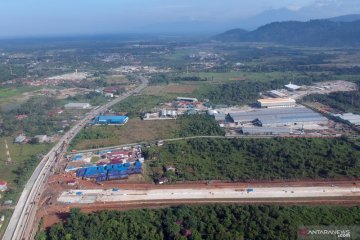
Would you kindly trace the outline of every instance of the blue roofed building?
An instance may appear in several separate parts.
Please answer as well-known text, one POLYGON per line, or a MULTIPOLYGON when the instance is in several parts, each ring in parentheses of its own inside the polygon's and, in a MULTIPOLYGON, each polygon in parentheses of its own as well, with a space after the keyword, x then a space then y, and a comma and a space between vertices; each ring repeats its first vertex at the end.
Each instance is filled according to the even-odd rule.
POLYGON ((98 116, 93 120, 93 124, 106 124, 119 125, 123 125, 127 122, 129 118, 126 116, 98 116))

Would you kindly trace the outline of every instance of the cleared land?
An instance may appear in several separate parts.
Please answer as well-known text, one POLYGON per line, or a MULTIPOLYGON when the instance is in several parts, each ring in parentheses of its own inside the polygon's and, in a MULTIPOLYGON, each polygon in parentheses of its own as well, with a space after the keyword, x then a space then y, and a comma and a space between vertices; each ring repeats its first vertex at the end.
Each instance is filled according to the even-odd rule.
POLYGON ((21 102, 26 100, 29 99, 33 92, 39 89, 39 87, 28 87, 24 86, 26 87, 8 88, 0 88, 0 109, 1 107, 1 106, 6 104, 11 103, 21 102))
POLYGON ((122 75, 111 75, 106 77, 106 82, 109 84, 128 84, 130 83, 128 78, 126 77, 128 76, 122 75))
POLYGON ((97 126, 93 128, 99 128, 95 131, 101 131, 103 135, 99 135, 99 139, 84 139, 77 143, 75 140, 73 147, 78 150, 83 149, 96 148, 100 147, 118 145, 137 142, 157 140, 163 139, 170 138, 174 137, 179 128, 179 127, 174 120, 148 121, 143 121, 139 119, 130 119, 126 125, 122 126, 97 126))
POLYGON ((198 89, 198 86, 194 85, 182 84, 168 84, 170 85, 166 85, 152 86, 148 87, 144 92, 144 94, 151 95, 161 95, 165 94, 182 93, 186 94, 187 93, 191 93, 198 89))

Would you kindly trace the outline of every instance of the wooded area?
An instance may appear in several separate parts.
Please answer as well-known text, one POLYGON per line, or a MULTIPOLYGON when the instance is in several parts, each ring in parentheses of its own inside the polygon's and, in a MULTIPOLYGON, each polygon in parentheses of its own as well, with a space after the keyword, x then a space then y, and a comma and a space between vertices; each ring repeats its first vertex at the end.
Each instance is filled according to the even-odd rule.
POLYGON ((211 136, 218 135, 223 136, 225 135, 225 131, 219 125, 215 120, 214 118, 206 114, 197 114, 193 115, 183 115, 179 117, 176 121, 180 125, 180 129, 178 135, 179 137, 200 136, 211 136))
POLYGON ((331 93, 327 95, 317 94, 310 95, 305 97, 303 101, 314 101, 319 102, 323 104, 344 112, 350 112, 356 114, 360 114, 360 91, 354 91, 350 92, 339 92, 331 93))
POLYGON ((259 179, 282 179, 329 178, 333 179, 340 178, 360 178, 360 147, 349 140, 344 138, 340 139, 313 139, 305 138, 289 139, 275 138, 273 139, 193 139, 179 142, 169 143, 159 148, 152 148, 144 150, 144 154, 147 160, 155 160, 148 163, 151 170, 151 176, 155 181, 164 174, 172 181, 197 180, 229 180, 233 181, 259 179), (176 173, 170 172, 164 173, 164 167, 170 165, 176 168, 176 173))
POLYGON ((118 211, 104 211, 88 214, 82 213, 77 209, 72 209, 69 217, 65 223, 52 226, 49 231, 38 233, 36 240, 115 240, 141 239, 148 240, 174 239, 183 240, 198 240, 202 239, 213 240, 255 239, 275 239, 279 240, 296 239, 298 227, 309 226, 332 225, 341 226, 350 225, 360 225, 360 207, 331 207, 283 206, 262 206, 216 205, 208 205, 206 206, 183 206, 161 209, 145 209, 122 212, 118 211))

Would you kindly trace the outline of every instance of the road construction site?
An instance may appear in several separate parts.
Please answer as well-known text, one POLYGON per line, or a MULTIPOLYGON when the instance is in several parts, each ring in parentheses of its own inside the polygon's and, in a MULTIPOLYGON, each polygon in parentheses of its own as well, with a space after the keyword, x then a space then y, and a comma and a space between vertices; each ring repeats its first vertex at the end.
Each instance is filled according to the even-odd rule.
POLYGON ((107 190, 101 189, 73 190, 62 193, 58 199, 58 201, 66 204, 86 204, 98 202, 116 202, 139 201, 166 200, 180 200, 213 199, 260 199, 264 198, 266 199, 273 198, 277 199, 282 198, 309 198, 332 197, 360 197, 360 188, 352 186, 346 187, 328 187, 322 186, 324 187, 270 187, 248 188, 195 188, 161 189, 139 190, 120 189, 116 188, 107 190))

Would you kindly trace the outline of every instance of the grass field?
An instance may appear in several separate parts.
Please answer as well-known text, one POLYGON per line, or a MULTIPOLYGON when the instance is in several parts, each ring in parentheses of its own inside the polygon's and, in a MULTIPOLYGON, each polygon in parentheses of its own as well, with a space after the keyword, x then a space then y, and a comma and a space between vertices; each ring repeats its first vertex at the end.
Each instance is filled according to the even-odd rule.
MULTIPOLYGON (((180 76, 194 76, 203 78, 207 78, 209 82, 217 83, 221 83, 229 81, 253 80, 260 81, 270 81, 278 78, 282 78, 286 77, 289 78, 303 76, 305 76, 300 73, 294 72, 270 72, 266 73, 262 72, 256 73, 258 72, 251 72, 232 71, 228 72, 223 72, 218 73, 210 72, 205 72, 191 73, 187 74, 185 73, 180 76)), ((200 82, 199 82, 199 84, 204 84, 200 82)))
POLYGON ((25 87, 7 88, 0 88, 0 105, 5 104, 9 102, 16 101, 16 97, 23 98, 26 96, 21 96, 23 93, 35 91, 41 89, 38 87, 33 87, 23 86, 25 87))
MULTIPOLYGON (((0 138, 0 180, 8 181, 9 187, 17 189, 17 186, 14 181, 18 177, 14 172, 18 167, 23 166, 29 161, 32 155, 36 155, 43 154, 48 152, 52 146, 52 144, 37 144, 33 145, 27 144, 13 144, 13 138, 8 137, 6 138, 0 138), (5 144, 5 139, 8 145, 11 158, 12 162, 8 162, 7 159, 5 144)), ((29 169, 29 173, 31 173, 33 169, 29 169)))
MULTIPOLYGON (((93 139, 85 139, 75 143, 73 147, 78 150, 117 145, 147 141, 158 140, 166 138, 171 138, 175 136, 179 128, 175 120, 149 121, 145 121, 138 119, 130 119, 126 125, 122 126, 96 126, 93 128, 101 128, 101 131, 106 135, 111 136, 107 138, 93 139)), ((93 131, 91 128, 83 131, 93 131)))
POLYGON ((128 78, 124 75, 111 75, 106 77, 106 82, 109 84, 128 84, 130 83, 128 78))
POLYGON ((150 86, 145 89, 143 93, 147 95, 157 95, 176 94, 189 94, 195 91, 195 90, 199 88, 200 87, 196 85, 184 84, 170 84, 168 85, 164 85, 150 86))
POLYGON ((164 95, 141 95, 137 96, 131 96, 126 99, 118 104, 112 107, 112 108, 115 112, 124 113, 128 113, 129 118, 130 117, 139 117, 142 112, 149 111, 153 108, 161 103, 166 102, 172 99, 173 99, 173 97, 164 95))

